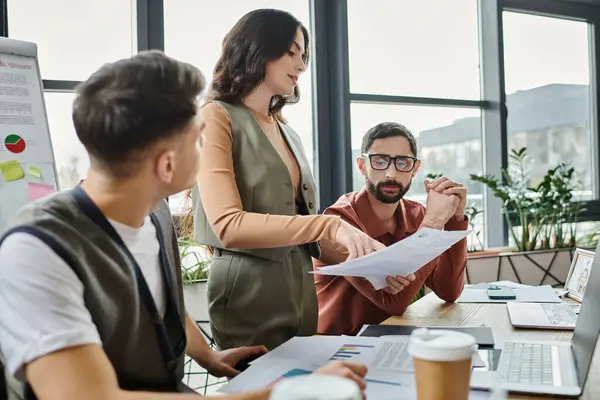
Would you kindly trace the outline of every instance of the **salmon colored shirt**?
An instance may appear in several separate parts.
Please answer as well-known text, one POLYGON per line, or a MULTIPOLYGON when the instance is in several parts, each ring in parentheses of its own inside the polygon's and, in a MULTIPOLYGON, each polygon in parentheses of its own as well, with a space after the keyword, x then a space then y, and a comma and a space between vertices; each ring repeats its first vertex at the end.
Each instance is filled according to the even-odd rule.
MULTIPOLYGON (((202 116, 204 125, 199 172, 197 177, 200 194, 206 215, 214 231, 225 246, 231 248, 274 248, 314 242, 324 239, 329 243, 335 240, 340 221, 339 217, 319 215, 302 215, 290 216, 254 213, 244 210, 236 182, 233 162, 231 120, 224 108, 217 103, 208 103, 202 109, 202 116)), ((295 191, 297 201, 301 201, 300 187, 300 171, 295 158, 273 117, 253 113, 268 138, 286 165, 295 191)))
MULTIPOLYGON (((464 285, 467 256, 467 239, 463 239, 434 260, 419 269, 415 274, 416 280, 395 295, 390 294, 383 290, 377 290, 364 278, 315 275, 319 307, 318 333, 355 335, 364 324, 378 324, 392 316, 402 315, 420 288, 425 284, 435 292, 437 296, 448 302, 454 302, 461 293, 464 285)), ((425 207, 419 203, 404 199, 400 201, 396 212, 397 224, 396 232, 389 232, 380 222, 371 207, 366 190, 353 192, 343 196, 332 206, 325 210, 325 214, 338 216, 387 246, 400 241, 418 230, 422 223, 425 213, 425 207)), ((347 255, 347 249, 329 243, 325 247, 320 261, 314 260, 315 268, 344 261, 347 255)), ((458 220, 454 217, 445 225, 445 230, 466 230, 469 226, 466 218, 458 220)))

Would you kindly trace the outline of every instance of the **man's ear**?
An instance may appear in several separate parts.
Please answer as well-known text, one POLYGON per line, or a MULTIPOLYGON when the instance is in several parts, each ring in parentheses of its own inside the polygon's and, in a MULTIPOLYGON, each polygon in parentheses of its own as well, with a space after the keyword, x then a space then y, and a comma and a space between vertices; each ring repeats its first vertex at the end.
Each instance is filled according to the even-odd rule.
POLYGON ((415 163, 415 165, 412 172, 413 177, 416 176, 421 165, 421 160, 417 160, 415 163))
POLYGON ((359 170, 364 177, 366 175, 365 166, 365 162, 364 157, 360 156, 356 159, 357 168, 358 166, 359 170))
POLYGON ((158 154, 155 167, 156 173, 161 181, 168 184, 173 180, 176 165, 176 161, 175 152, 172 150, 167 150, 158 154))

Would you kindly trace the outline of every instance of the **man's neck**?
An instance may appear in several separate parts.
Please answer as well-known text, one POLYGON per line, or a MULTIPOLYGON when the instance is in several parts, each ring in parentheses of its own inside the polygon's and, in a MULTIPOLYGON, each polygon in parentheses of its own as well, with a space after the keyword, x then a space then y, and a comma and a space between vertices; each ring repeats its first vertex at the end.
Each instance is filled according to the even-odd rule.
POLYGON ((390 204, 384 203, 376 199, 374 195, 367 191, 369 202, 374 213, 382 224, 386 226, 391 223, 395 222, 395 214, 400 202, 390 204))
POLYGON ((102 212, 106 218, 110 219, 135 228, 140 228, 143 224, 144 220, 157 205, 161 197, 152 195, 148 193, 148 184, 142 184, 141 180, 114 180, 96 172, 90 171, 86 179, 82 182, 81 186, 96 205, 102 212))

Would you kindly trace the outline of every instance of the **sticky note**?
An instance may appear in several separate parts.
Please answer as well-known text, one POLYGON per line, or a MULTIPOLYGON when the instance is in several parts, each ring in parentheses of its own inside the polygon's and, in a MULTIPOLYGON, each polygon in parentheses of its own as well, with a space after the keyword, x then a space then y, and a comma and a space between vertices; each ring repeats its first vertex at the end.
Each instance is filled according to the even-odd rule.
POLYGON ((48 196, 54 192, 54 186, 46 184, 30 182, 28 184, 29 195, 29 199, 32 201, 48 196))
POLYGON ((24 178, 25 175, 18 161, 16 160, 12 160, 0 163, 0 170, 6 181, 9 182, 15 181, 24 178))
POLYGON ((28 170, 29 175, 30 175, 36 178, 41 178, 41 170, 35 167, 29 165, 28 170))

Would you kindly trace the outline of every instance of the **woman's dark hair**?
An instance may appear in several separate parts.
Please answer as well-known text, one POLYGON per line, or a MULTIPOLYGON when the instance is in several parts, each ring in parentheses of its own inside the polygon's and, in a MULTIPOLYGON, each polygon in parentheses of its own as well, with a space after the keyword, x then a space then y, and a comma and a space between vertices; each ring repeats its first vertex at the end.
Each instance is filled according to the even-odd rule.
MULTIPOLYGON (((287 54, 296 36, 298 28, 303 32, 305 46, 304 63, 307 64, 309 59, 309 39, 308 32, 301 22, 287 12, 274 9, 259 9, 250 12, 243 16, 228 33, 223 40, 221 55, 215 67, 213 77, 211 99, 232 103, 239 102, 261 84, 265 78, 267 62, 276 60, 287 54)), ((292 96, 275 95, 271 101, 269 112, 282 121, 281 110, 285 104, 292 104, 298 102, 300 94, 297 86, 292 96)))

